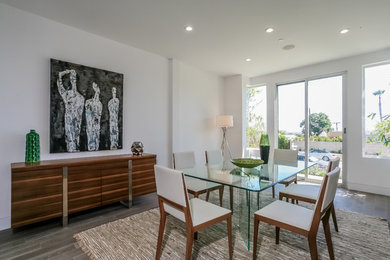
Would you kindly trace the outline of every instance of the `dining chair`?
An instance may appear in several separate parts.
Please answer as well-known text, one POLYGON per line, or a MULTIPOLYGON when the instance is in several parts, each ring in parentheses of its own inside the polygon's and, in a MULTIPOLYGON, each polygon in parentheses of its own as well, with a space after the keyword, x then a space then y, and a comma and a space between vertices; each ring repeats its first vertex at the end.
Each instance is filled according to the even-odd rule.
POLYGON ((162 248, 162 243, 166 220, 167 215, 171 215, 176 218, 184 222, 186 226, 186 248, 185 259, 189 260, 192 256, 192 248, 195 234, 199 231, 220 222, 227 220, 228 242, 229 258, 232 259, 233 250, 232 245, 232 212, 229 210, 196 198, 189 200, 183 172, 158 165, 155 165, 155 175, 158 200, 160 212, 160 221, 157 246, 155 260, 160 259, 162 248))
MULTIPOLYGON (((209 165, 223 165, 224 161, 222 154, 222 150, 206 150, 205 152, 206 164, 209 165)), ((229 186, 230 204, 230 209, 233 210, 233 187, 231 186, 229 186)), ((222 193, 224 189, 224 187, 223 186, 222 189, 222 193)), ((208 198, 209 197, 206 197, 206 201, 208 198)))
POLYGON ((340 172, 340 168, 336 167, 333 171, 327 173, 322 182, 320 190, 314 210, 308 209, 304 207, 279 200, 275 201, 254 213, 254 228, 253 251, 253 259, 256 259, 257 251, 257 244, 259 224, 261 221, 275 226, 275 240, 276 244, 279 244, 279 237, 280 229, 285 229, 307 237, 310 251, 311 259, 314 260, 318 259, 317 245, 316 240, 317 233, 321 219, 322 221, 330 259, 334 259, 334 255, 329 224, 329 219, 333 202, 336 192, 338 180, 340 172))
MULTIPOLYGON (((274 149, 274 163, 279 164, 283 164, 287 165, 294 164, 296 165, 298 160, 298 152, 297 150, 283 149, 274 149)), ((280 182, 278 183, 287 186, 294 182, 295 183, 297 183, 297 174, 293 176, 280 182)), ((276 185, 272 186, 272 195, 274 199, 275 197, 275 186, 276 185)))
MULTIPOLYGON (((288 203, 290 198, 293 203, 298 203, 298 201, 302 201, 310 203, 316 203, 318 195, 320 191, 320 186, 316 185, 306 184, 292 184, 287 186, 284 190, 279 192, 279 200, 283 200, 284 197, 288 203)), ((327 172, 330 172, 339 167, 340 158, 336 157, 336 158, 329 161, 327 172)), ((335 210, 333 203, 332 202, 331 211, 334 227, 336 232, 338 232, 338 227, 335 210)))
POLYGON ((217 164, 223 164, 223 160, 222 151, 220 150, 206 150, 205 152, 206 164, 214 165, 217 164))
MULTIPOLYGON (((218 190, 219 194, 220 206, 222 206, 223 196, 223 185, 211 182, 209 182, 190 177, 185 177, 186 185, 189 193, 193 195, 196 198, 198 198, 200 194, 206 193, 206 201, 208 201, 210 192, 214 190, 218 190)), ((173 154, 173 163, 174 169, 184 169, 191 168, 195 167, 195 157, 194 152, 178 152, 173 154)))

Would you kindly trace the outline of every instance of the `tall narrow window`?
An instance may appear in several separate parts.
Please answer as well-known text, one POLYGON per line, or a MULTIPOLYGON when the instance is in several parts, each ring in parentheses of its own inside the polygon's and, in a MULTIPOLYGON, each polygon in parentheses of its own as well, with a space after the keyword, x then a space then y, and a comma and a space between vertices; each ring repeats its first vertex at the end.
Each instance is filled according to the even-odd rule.
POLYGON ((390 139, 390 63, 372 66, 368 66, 364 68, 364 96, 365 110, 363 114, 364 116, 363 120, 365 133, 364 138, 363 155, 367 157, 390 158, 390 151, 389 147, 390 139))
POLYGON ((247 156, 252 157, 259 157, 259 145, 260 137, 261 133, 266 131, 266 116, 267 112, 266 93, 266 86, 257 86, 255 87, 248 87, 246 90, 246 152, 247 156))

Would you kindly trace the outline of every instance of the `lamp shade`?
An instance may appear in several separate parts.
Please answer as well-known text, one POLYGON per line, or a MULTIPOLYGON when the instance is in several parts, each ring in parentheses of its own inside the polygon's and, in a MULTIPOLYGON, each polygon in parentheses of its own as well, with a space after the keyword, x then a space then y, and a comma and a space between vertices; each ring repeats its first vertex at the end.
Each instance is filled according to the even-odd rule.
POLYGON ((219 127, 233 127, 233 116, 231 115, 220 115, 216 117, 216 126, 219 127))

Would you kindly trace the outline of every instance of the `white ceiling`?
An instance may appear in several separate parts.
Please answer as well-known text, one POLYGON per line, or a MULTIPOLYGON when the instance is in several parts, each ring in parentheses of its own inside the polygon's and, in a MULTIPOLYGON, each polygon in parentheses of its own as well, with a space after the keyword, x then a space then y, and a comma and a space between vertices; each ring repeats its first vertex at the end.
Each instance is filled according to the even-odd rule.
POLYGON ((242 74, 250 76, 259 75, 367 52, 390 47, 390 0, 384 0, 65 0, 0 0, 2 2, 10 5, 62 23, 170 58, 174 58, 223 76, 235 74, 242 74), (190 23, 194 28, 193 33, 184 32, 184 26, 190 23), (339 31, 345 27, 350 28, 350 33, 340 36, 339 31), (281 48, 288 44, 295 44, 296 48, 286 51, 281 48), (266 27, 276 28, 272 34, 265 34, 266 27), (246 62, 245 58, 251 58, 252 62, 246 62))

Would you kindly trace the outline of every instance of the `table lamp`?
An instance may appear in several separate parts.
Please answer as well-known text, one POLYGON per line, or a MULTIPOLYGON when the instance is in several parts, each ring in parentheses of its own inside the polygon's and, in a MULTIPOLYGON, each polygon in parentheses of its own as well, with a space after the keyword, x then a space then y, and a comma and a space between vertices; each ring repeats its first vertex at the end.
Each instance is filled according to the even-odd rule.
POLYGON ((223 134, 222 144, 221 145, 222 155, 224 158, 224 154, 225 146, 227 146, 229 152, 230 158, 231 160, 232 158, 231 151, 227 140, 226 138, 226 134, 227 128, 232 127, 233 127, 233 116, 231 115, 220 115, 216 117, 216 126, 222 128, 223 134))

